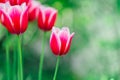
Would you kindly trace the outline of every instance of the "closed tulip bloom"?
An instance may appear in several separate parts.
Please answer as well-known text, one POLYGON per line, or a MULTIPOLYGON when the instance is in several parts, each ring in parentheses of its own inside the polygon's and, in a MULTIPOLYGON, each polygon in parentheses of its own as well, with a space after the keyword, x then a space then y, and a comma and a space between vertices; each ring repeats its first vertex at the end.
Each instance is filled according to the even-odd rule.
POLYGON ((29 5, 29 10, 28 8, 29 16, 29 21, 33 21, 33 20, 37 19, 39 10, 39 8, 41 4, 37 1, 31 1, 29 5))
POLYGON ((71 35, 69 29, 70 28, 64 27, 60 30, 59 28, 53 27, 50 39, 50 47, 53 53, 54 54, 58 56, 58 55, 61 56, 67 54, 68 50, 69 51, 72 39, 74 35, 74 31, 71 35))
POLYGON ((45 7, 41 6, 39 10, 38 19, 38 26, 41 30, 46 31, 47 31, 51 30, 55 23, 57 15, 57 10, 54 9, 50 7, 45 7))
POLYGON ((22 5, 18 5, 12 6, 8 3, 7 2, 4 6, 3 4, 4 8, 0 9, 0 11, 2 14, 1 18, 2 22, 2 23, 7 29, 10 33, 19 35, 20 34, 26 31, 28 24, 28 6, 27 8, 26 4, 23 3, 22 5))

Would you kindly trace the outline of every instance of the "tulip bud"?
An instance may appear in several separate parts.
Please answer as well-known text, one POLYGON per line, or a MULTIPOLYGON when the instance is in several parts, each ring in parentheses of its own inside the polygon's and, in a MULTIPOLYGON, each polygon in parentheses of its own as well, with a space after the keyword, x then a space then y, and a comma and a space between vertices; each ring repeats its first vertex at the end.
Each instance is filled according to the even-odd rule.
POLYGON ((8 3, 4 3, 6 4, 2 6, 4 6, 4 8, 0 8, 0 11, 2 15, 1 17, 2 23, 7 29, 10 33, 19 35, 20 34, 26 31, 28 24, 28 7, 23 3, 22 5, 18 5, 12 6, 8 3))
POLYGON ((50 7, 42 7, 44 6, 40 7, 38 17, 38 26, 41 30, 46 31, 47 31, 51 30, 54 25, 54 24, 56 20, 57 14, 57 10, 54 9, 50 7))
POLYGON ((33 21, 33 20, 37 19, 39 10, 39 7, 42 5, 37 1, 31 1, 29 5, 28 13, 29 11, 28 15, 29 13, 29 21, 33 21))
POLYGON ((72 39, 74 35, 74 31, 71 35, 69 29, 70 28, 64 27, 60 30, 61 29, 57 28, 53 27, 50 39, 50 47, 53 53, 53 54, 61 56, 67 54, 68 50, 69 51, 72 39))

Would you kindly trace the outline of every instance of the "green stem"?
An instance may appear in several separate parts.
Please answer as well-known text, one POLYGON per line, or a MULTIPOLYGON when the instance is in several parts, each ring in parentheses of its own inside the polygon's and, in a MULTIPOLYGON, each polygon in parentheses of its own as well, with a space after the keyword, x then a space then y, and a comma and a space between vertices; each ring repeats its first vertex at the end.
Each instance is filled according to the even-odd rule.
POLYGON ((16 56, 17 52, 16 54, 16 46, 15 44, 14 51, 13 58, 14 56, 13 63, 13 80, 16 80, 16 70, 17 64, 16 66, 17 60, 16 62, 17 57, 16 59, 17 54, 16 56))
POLYGON ((6 49, 6 64, 7 76, 7 80, 10 80, 10 64, 9 59, 10 61, 9 56, 9 48, 7 44, 6 49))
POLYGON ((18 78, 19 80, 23 80, 23 72, 22 61, 22 57, 21 44, 21 39, 19 35, 18 37, 18 78))
POLYGON ((54 74, 53 80, 56 80, 56 78, 58 70, 60 60, 60 56, 58 56, 57 59, 57 61, 54 74))
POLYGON ((42 52, 40 57, 39 70, 38 80, 42 80, 42 71, 44 58, 44 50, 45 46, 44 48, 45 44, 45 33, 46 35, 45 31, 43 34, 42 47, 42 52))

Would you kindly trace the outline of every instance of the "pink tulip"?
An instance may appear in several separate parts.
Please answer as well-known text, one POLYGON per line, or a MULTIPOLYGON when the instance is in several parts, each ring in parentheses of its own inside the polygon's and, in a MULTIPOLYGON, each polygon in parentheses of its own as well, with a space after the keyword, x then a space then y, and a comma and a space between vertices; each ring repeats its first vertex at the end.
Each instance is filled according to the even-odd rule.
POLYGON ((70 28, 64 27, 60 30, 61 29, 57 28, 53 27, 50 39, 50 47, 53 53, 53 54, 61 56, 67 54, 68 50, 69 51, 72 39, 74 35, 74 31, 71 35, 69 29, 70 28))
POLYGON ((31 1, 29 5, 29 11, 28 9, 29 15, 29 21, 33 21, 33 20, 37 19, 39 11, 39 8, 41 4, 37 1, 31 1))
POLYGON ((57 10, 54 9, 50 7, 42 7, 44 6, 40 7, 38 17, 38 24, 39 28, 43 30, 43 31, 47 31, 51 30, 54 25, 54 24, 56 20, 57 14, 57 10))
POLYGON ((8 3, 4 3, 6 4, 0 6, 1 7, 3 8, 0 8, 0 12, 2 13, 1 18, 2 23, 7 29, 10 33, 19 35, 20 34, 26 31, 28 24, 28 8, 25 4, 24 2, 22 5, 18 5, 12 6, 8 3))

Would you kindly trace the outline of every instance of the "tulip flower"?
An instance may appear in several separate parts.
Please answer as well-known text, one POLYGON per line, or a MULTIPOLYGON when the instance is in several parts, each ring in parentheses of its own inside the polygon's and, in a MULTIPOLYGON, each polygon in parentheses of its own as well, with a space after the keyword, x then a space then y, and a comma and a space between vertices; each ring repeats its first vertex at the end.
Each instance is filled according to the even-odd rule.
MULTIPOLYGON (((20 5, 17 5, 11 6, 8 2, 4 4, 0 3, 3 5, 0 5, 0 19, 2 23, 7 29, 11 34, 17 34, 18 36, 18 46, 17 44, 18 48, 18 63, 19 69, 18 67, 19 80, 23 80, 23 75, 22 62, 22 58, 21 43, 21 39, 20 34, 24 33, 26 31, 28 24, 28 8, 25 3, 24 3, 20 5)), ((6 53, 8 53, 7 51, 6 53)), ((7 79, 9 80, 9 78, 7 79)))
POLYGON ((29 17, 29 21, 33 21, 33 20, 37 19, 39 10, 39 8, 41 4, 37 1, 31 1, 29 5, 28 13, 29 17))
POLYGON ((48 7, 40 6, 38 14, 38 27, 42 30, 44 31, 43 36, 42 49, 42 53, 40 57, 39 71, 38 80, 42 80, 42 71, 44 56, 44 49, 45 47, 44 46, 45 42, 44 44, 45 36, 45 32, 51 30, 54 25, 54 24, 56 20, 57 12, 58 11, 50 7, 48 7))
POLYGON ((8 3, 5 3, 5 6, 4 4, 2 10, 0 7, 0 11, 2 14, 1 18, 2 22, 2 23, 7 29, 10 33, 19 35, 20 34, 25 32, 27 28, 28 24, 28 8, 25 4, 24 2, 22 5, 18 5, 12 6, 8 3))
POLYGON ((60 56, 65 55, 67 54, 70 48, 70 47, 72 40, 72 39, 74 35, 74 31, 71 35, 68 27, 64 27, 60 30, 59 28, 53 27, 52 32, 50 38, 50 47, 53 53, 53 54, 57 56, 57 60, 54 74, 53 79, 54 80, 56 80, 57 73, 59 65, 60 60, 60 56))
POLYGON ((50 39, 50 47, 53 53, 53 54, 61 56, 67 54, 68 50, 69 51, 72 39, 74 35, 74 31, 71 35, 69 29, 70 28, 64 27, 60 30, 61 29, 57 28, 53 27, 50 39))
POLYGON ((50 7, 45 7, 41 6, 39 10, 38 19, 38 25, 41 30, 46 31, 47 31, 51 30, 54 25, 54 24, 56 20, 57 12, 58 11, 50 7))

